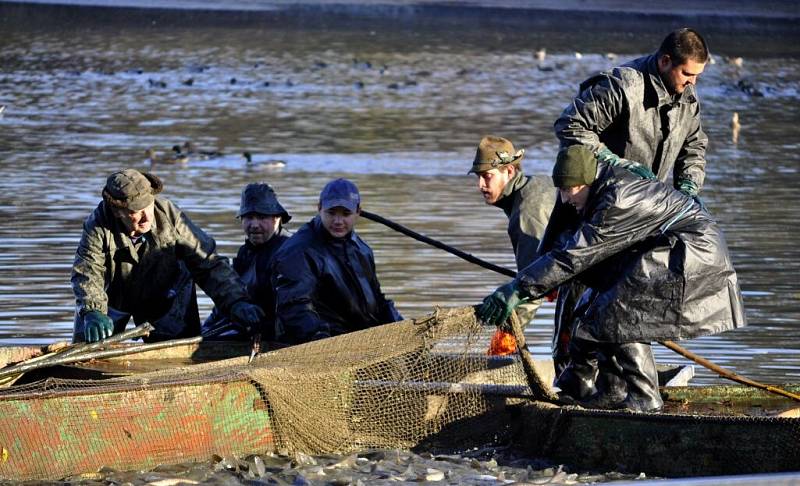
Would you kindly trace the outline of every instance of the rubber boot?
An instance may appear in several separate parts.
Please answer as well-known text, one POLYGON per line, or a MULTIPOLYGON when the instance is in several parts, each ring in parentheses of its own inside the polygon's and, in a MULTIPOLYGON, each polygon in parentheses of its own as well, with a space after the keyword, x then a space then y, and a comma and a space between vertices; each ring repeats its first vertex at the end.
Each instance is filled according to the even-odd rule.
POLYGON ((616 346, 614 354, 618 363, 622 370, 622 375, 627 386, 627 395, 623 402, 624 408, 636 411, 649 412, 655 412, 663 409, 663 402, 658 389, 658 380, 656 367, 651 347, 648 343, 624 343, 616 346))
POLYGON ((584 400, 596 393, 595 383, 598 367, 598 349, 595 343, 574 338, 570 340, 569 347, 570 362, 556 380, 554 385, 561 389, 562 395, 566 395, 565 400, 570 398, 576 401, 584 400))
POLYGON ((627 385, 623 376, 623 370, 612 353, 614 345, 603 345, 598 355, 598 375, 595 383, 596 393, 579 403, 586 408, 613 409, 625 408, 624 400, 627 398, 627 385))

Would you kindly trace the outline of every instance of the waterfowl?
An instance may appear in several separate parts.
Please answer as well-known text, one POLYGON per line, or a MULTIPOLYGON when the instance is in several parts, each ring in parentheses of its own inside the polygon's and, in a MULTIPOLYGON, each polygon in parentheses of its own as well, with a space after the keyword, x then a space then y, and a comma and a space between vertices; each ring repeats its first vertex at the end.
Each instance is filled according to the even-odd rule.
POLYGON ((148 148, 145 152, 148 162, 152 165, 159 163, 162 164, 185 164, 189 161, 189 157, 185 154, 181 153, 179 146, 175 145, 172 149, 172 154, 159 154, 152 148, 148 148))
POLYGON ((284 167, 288 164, 284 161, 276 159, 271 159, 261 162, 255 163, 252 159, 252 153, 245 151, 247 152, 243 152, 243 157, 245 158, 247 166, 254 166, 256 165, 261 168, 272 169, 279 169, 284 167))
POLYGON ((185 141, 182 147, 183 153, 191 157, 206 159, 221 157, 225 154, 217 151, 206 151, 198 150, 194 143, 190 141, 185 141))

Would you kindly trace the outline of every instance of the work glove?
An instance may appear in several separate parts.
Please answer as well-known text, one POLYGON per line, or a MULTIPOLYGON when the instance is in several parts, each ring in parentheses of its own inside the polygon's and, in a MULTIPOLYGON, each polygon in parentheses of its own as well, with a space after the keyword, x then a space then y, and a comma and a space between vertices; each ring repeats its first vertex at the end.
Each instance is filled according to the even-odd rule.
POLYGON ((83 316, 83 321, 85 341, 89 343, 96 342, 109 337, 113 334, 114 325, 112 320, 105 314, 97 310, 93 310, 86 312, 83 316))
POLYGON ((502 328, 515 308, 521 304, 529 300, 529 297, 523 295, 515 280, 499 287, 490 295, 485 298, 482 305, 478 311, 478 316, 488 325, 494 325, 502 328))
POLYGON ((259 306, 243 301, 239 301, 232 306, 230 313, 231 319, 245 327, 249 334, 260 331, 262 322, 266 317, 263 311, 259 306))
POLYGON ((682 178, 677 181, 677 186, 678 190, 688 196, 693 198, 696 203, 700 206, 702 210, 707 211, 706 207, 703 200, 698 196, 699 189, 697 185, 692 179, 682 178))
POLYGON ((657 178, 651 170, 645 166, 637 162, 621 158, 612 152, 607 147, 603 146, 595 155, 597 160, 600 162, 604 162, 611 166, 620 167, 625 169, 644 179, 652 180, 656 180, 657 178))

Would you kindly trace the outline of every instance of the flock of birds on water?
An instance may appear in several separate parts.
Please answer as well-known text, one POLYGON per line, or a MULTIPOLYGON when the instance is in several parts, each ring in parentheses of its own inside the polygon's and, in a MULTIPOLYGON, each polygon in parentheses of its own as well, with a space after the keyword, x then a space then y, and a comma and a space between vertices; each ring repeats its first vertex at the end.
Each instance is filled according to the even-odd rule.
MULTIPOLYGON (((153 148, 148 148, 145 152, 146 162, 152 166, 160 164, 167 165, 186 165, 193 161, 205 161, 231 157, 221 152, 199 150, 194 143, 190 141, 186 141, 182 145, 174 144, 171 150, 160 153, 153 148)), ((286 161, 275 159, 270 159, 262 161, 254 161, 252 155, 249 151, 245 151, 240 156, 247 166, 253 166, 257 165, 259 168, 272 169, 280 169, 286 166, 286 161)))
MULTIPOLYGON (((186 165, 193 161, 205 161, 232 157, 217 151, 198 150, 193 142, 188 141, 181 144, 173 145, 171 149, 160 152, 153 148, 148 148, 145 152, 146 162, 152 166, 159 164, 166 165, 186 165)), ((247 166, 256 166, 267 169, 282 169, 287 165, 285 161, 276 159, 269 159, 261 161, 255 161, 251 153, 246 151, 240 155, 247 166)), ((755 97, 764 97, 764 92, 745 78, 741 78, 736 83, 735 88, 748 95, 755 97)), ((733 112, 730 124, 732 143, 737 145, 741 126, 738 112, 733 112)), ((554 70, 556 67, 540 64, 547 58, 546 48, 535 50, 534 57, 540 63, 536 65, 539 70, 554 70)), ((730 57, 725 59, 727 63, 737 68, 741 68, 744 63, 742 57, 730 57)), ((151 87, 157 87, 166 88, 166 83, 147 79, 151 87)), ((372 67, 371 62, 354 60, 354 64, 362 65, 368 68, 372 67)), ((613 53, 608 53, 604 56, 609 60, 615 60, 618 56, 613 53)), ((0 121, 6 109, 6 105, 0 105, 0 121)), ((574 52, 575 59, 579 59, 583 57, 580 52, 574 52)), ((194 80, 182 81, 184 85, 191 86, 194 80)), ((712 57, 708 62, 715 65, 716 60, 712 57)), ((324 63, 318 62, 316 67, 324 67, 324 63)), ((382 72, 389 68, 385 65, 381 68, 382 72)), ((236 82, 235 77, 231 83, 236 82)))

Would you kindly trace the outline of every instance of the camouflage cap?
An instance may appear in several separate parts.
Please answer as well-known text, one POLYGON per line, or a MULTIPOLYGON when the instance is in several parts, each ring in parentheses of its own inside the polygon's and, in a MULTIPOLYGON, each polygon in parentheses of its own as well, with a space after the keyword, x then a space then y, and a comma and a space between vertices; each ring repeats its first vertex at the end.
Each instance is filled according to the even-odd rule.
POLYGON ((524 149, 516 150, 511 142, 505 138, 493 136, 484 136, 480 142, 471 168, 467 173, 481 173, 502 166, 514 163, 520 163, 524 154, 524 149))
POLYGON ((160 193, 163 188, 163 184, 159 178, 149 173, 131 169, 124 169, 110 175, 102 192, 103 197, 105 201, 115 207, 135 211, 139 211, 154 203, 156 193, 160 193))
POLYGON ((237 214, 239 218, 249 213, 256 213, 269 216, 281 216, 281 220, 284 224, 291 220, 291 216, 283 207, 279 202, 276 194, 271 186, 266 183, 260 182, 248 184, 241 193, 241 199, 240 208, 237 214))
POLYGON ((596 178, 597 172, 597 161, 593 151, 582 145, 572 145, 558 152, 556 162, 553 167, 552 176, 554 186, 558 188, 565 188, 583 185, 591 185, 596 178))

